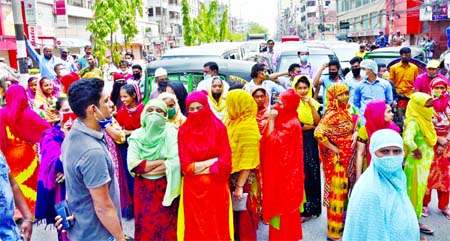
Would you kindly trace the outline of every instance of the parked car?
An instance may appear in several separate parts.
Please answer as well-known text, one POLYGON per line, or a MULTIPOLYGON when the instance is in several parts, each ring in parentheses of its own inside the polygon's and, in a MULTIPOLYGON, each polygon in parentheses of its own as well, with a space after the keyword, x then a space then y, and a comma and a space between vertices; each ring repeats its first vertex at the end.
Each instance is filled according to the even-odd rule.
POLYGON ((233 45, 228 43, 223 43, 217 44, 217 43, 213 46, 192 46, 176 48, 169 50, 161 56, 161 60, 176 59, 182 59, 186 60, 187 59, 199 58, 222 59, 234 59, 238 60, 242 59, 241 51, 240 51, 239 47, 233 45))
MULTIPOLYGON (((378 64, 384 64, 388 65, 389 63, 395 59, 400 58, 400 54, 399 52, 402 47, 400 46, 398 47, 388 47, 376 49, 374 51, 370 52, 365 55, 365 59, 372 59, 378 64)), ((416 46, 410 46, 411 52, 411 57, 419 60, 425 63, 428 62, 427 55, 423 48, 424 47, 416 46)))
POLYGON ((199 82, 204 79, 203 72, 203 66, 206 62, 213 61, 217 63, 219 67, 219 76, 230 84, 237 82, 245 84, 249 80, 251 79, 250 72, 251 74, 251 69, 256 62, 249 61, 222 59, 200 58, 194 58, 187 61, 184 59, 174 59, 154 61, 146 66, 146 78, 144 98, 144 103, 148 102, 148 97, 152 90, 155 70, 160 67, 164 68, 168 73, 169 80, 178 81, 182 82, 185 86, 188 92, 195 90, 199 82))
POLYGON ((350 64, 350 60, 354 57, 355 57, 356 52, 359 51, 359 44, 355 43, 344 43, 346 42, 342 43, 330 44, 329 47, 335 54, 339 60, 341 65, 342 70, 349 68, 349 70, 351 66, 350 64))

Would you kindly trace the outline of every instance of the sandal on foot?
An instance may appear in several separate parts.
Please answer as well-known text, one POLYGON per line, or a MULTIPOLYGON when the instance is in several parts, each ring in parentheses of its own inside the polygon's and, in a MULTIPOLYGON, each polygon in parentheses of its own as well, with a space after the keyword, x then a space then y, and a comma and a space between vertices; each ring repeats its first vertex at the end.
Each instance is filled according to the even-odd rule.
POLYGON ((434 232, 435 231, 425 225, 421 223, 419 223, 420 231, 421 232, 425 234, 432 235, 434 232))
POLYGON ((450 209, 446 208, 448 209, 443 210, 442 212, 445 217, 450 220, 450 209))
POLYGON ((429 211, 428 207, 424 206, 422 209, 422 216, 424 217, 428 217, 429 215, 429 211))

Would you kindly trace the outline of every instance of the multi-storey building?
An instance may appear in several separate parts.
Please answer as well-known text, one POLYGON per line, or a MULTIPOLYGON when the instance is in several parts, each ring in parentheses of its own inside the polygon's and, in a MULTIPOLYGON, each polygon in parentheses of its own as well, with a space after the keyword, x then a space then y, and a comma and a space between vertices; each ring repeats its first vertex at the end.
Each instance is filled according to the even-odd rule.
POLYGON ((300 15, 299 13, 300 21, 300 27, 301 37, 305 39, 315 39, 319 40, 336 39, 336 0, 301 0, 299 5, 300 15))

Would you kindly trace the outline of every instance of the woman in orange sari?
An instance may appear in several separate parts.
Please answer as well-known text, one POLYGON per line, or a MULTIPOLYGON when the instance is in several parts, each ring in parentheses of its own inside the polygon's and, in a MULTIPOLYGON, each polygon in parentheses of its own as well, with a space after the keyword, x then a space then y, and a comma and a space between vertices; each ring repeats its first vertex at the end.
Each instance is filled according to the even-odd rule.
POLYGON ((214 114, 209 106, 206 92, 194 91, 187 97, 186 104, 188 111, 187 121, 180 127, 178 135, 178 144, 180 161, 183 178, 177 228, 178 240, 233 240, 233 227, 231 203, 231 199, 228 181, 231 173, 231 152, 226 127, 214 114))
POLYGON ((328 102, 327 103, 327 108, 321 120, 315 130, 314 135, 318 141, 321 160, 323 164, 325 179, 323 203, 327 208, 328 230, 328 240, 340 240, 341 238, 344 226, 344 211, 348 196, 349 188, 349 178, 348 171, 355 153, 354 147, 356 143, 357 132, 355 132, 354 118, 350 112, 349 97, 349 91, 347 86, 342 83, 335 83, 327 89, 328 102))
POLYGON ((25 197, 31 212, 34 214, 37 192, 36 194, 38 174, 38 157, 35 148, 35 144, 39 142, 42 134, 47 129, 51 126, 30 108, 27 96, 26 91, 21 85, 14 85, 9 87, 6 93, 6 99, 7 103, 5 107, 0 110, 0 149, 4 154, 11 169, 11 173, 17 182, 25 197))

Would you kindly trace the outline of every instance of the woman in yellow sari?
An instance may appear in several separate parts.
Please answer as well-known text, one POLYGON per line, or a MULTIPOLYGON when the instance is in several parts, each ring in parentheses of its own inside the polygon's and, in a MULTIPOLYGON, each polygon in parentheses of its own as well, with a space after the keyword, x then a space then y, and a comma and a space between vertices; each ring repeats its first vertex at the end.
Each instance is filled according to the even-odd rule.
POLYGON ((211 78, 212 83, 211 88, 208 92, 208 101, 211 107, 212 112, 214 113, 216 117, 224 123, 226 122, 227 114, 226 105, 224 96, 223 81, 220 77, 216 76, 211 78))
POLYGON ((186 118, 181 111, 177 98, 174 94, 166 92, 162 92, 158 97, 158 99, 162 100, 166 103, 168 110, 167 116, 168 120, 169 123, 173 123, 177 130, 186 120, 186 118))
POLYGON ((228 92, 226 102, 228 113, 228 119, 226 124, 232 155, 232 173, 230 183, 233 198, 233 202, 246 201, 246 210, 234 210, 234 218, 235 240, 256 240, 256 233, 259 221, 258 204, 258 199, 260 192, 255 173, 256 168, 258 168, 260 163, 259 153, 260 135, 256 118, 257 106, 251 95, 245 91, 237 89, 228 92))

